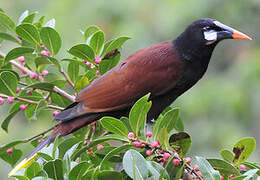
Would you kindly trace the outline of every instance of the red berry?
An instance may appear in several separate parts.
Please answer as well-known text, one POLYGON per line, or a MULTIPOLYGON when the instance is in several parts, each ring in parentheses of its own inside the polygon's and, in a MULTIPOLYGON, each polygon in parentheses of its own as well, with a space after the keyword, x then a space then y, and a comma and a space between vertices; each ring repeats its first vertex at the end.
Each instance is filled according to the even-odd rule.
POLYGON ((160 165, 163 166, 164 164, 164 162, 160 162, 160 165))
POLYGON ((18 61, 22 63, 26 62, 25 61, 25 60, 24 56, 21 56, 17 58, 18 61))
POLYGON ((152 155, 152 151, 151 150, 147 150, 146 153, 147 157, 148 156, 152 155))
POLYGON ((157 148, 158 147, 158 143, 159 142, 155 141, 154 142, 153 141, 151 145, 152 147, 153 148, 157 148))
POLYGON ((90 67, 91 67, 92 63, 88 62, 86 62, 86 65, 90 67))
POLYGON ((141 147, 141 143, 138 141, 134 141, 133 143, 134 147, 140 148, 141 147))
POLYGON ((55 116, 59 114, 59 111, 54 111, 53 114, 53 116, 55 116))
POLYGON ((229 174, 229 179, 231 179, 236 176, 232 174, 230 176, 229 174))
POLYGON ((42 76, 46 76, 48 73, 48 71, 47 70, 43 70, 42 72, 42 76))
POLYGON ((148 131, 146 133, 147 138, 148 137, 152 137, 152 132, 148 131))
POLYGON ((42 143, 44 140, 45 139, 40 139, 39 138, 38 143, 42 143))
POLYGON ((96 75, 100 75, 100 72, 98 71, 96 71, 96 75))
POLYGON ((24 111, 26 110, 26 105, 25 104, 21 104, 20 107, 21 110, 24 111))
POLYGON ((173 160, 173 164, 174 166, 178 166, 180 164, 180 160, 176 158, 174 159, 173 160))
POLYGON ((4 104, 4 99, 0 97, 0 105, 4 104))
POLYGON ((164 152, 163 157, 164 162, 167 162, 168 160, 171 156, 169 153, 165 153, 164 152))
POLYGON ((190 157, 186 157, 186 159, 185 157, 186 163, 190 164, 191 162, 191 158, 190 157))
POLYGON ((241 171, 242 170, 245 171, 246 170, 246 166, 243 164, 242 163, 239 167, 241 171))
POLYGON ((26 93, 28 95, 32 95, 32 91, 31 90, 27 90, 26 93))
POLYGON ((30 78, 32 79, 36 79, 38 75, 37 74, 36 72, 31 72, 29 75, 30 78))
POLYGON ((99 57, 95 57, 95 63, 98 64, 101 62, 102 58, 99 57))
POLYGON ((128 135, 129 140, 130 139, 134 139, 135 135, 133 132, 129 132, 128 135))
POLYGON ((92 127, 92 131, 95 131, 96 129, 96 127, 92 127))
POLYGON ((84 63, 88 62, 86 60, 82 60, 83 64, 84 63))
POLYGON ((195 171, 199 171, 199 167, 196 163, 193 168, 194 168, 195 171))
POLYGON ((99 150, 105 147, 102 145, 98 145, 97 148, 97 150, 99 150))
POLYGON ((224 176, 220 176, 220 180, 224 180, 224 176))
POLYGON ((19 93, 21 90, 21 88, 17 87, 16 92, 17 93, 19 93))
POLYGON ((13 101, 13 97, 8 96, 7 100, 10 105, 13 101))
POLYGON ((50 52, 47 50, 42 50, 41 53, 41 57, 44 58, 47 56, 50 56, 50 52))
POLYGON ((7 155, 8 154, 12 154, 13 153, 13 149, 11 148, 10 148, 6 150, 7 155))

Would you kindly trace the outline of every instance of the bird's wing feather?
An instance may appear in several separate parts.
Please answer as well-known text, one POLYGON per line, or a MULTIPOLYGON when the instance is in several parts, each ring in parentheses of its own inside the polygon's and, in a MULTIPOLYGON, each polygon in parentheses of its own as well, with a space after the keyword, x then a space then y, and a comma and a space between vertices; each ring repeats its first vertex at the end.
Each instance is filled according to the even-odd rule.
MULTIPOLYGON (((136 52, 114 68, 102 76, 95 80, 81 91, 76 98, 76 102, 80 102, 71 109, 67 109, 58 115, 69 120, 88 113, 103 112, 112 111, 122 109, 130 106, 141 97, 150 92, 154 96, 161 94, 173 87, 175 83, 179 80, 181 72, 183 71, 183 63, 179 60, 171 42, 167 41, 143 49, 136 52), (65 117, 65 112, 67 112, 65 117)), ((55 118, 60 120, 63 118, 55 118)))

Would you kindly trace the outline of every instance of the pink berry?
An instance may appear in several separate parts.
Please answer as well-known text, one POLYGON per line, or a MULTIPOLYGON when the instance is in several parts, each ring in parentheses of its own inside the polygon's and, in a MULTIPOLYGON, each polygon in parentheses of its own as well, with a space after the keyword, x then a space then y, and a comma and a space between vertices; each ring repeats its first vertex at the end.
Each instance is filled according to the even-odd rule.
POLYGON ((102 58, 99 57, 95 57, 95 63, 98 64, 101 62, 102 58))
POLYGON ((45 139, 40 139, 39 138, 38 143, 42 143, 44 140, 45 139))
POLYGON ((26 62, 25 61, 25 60, 24 56, 21 56, 17 58, 18 61, 22 63, 26 62))
POLYGON ((92 127, 92 131, 95 131, 96 129, 96 127, 92 127))
POLYGON ((133 132, 129 132, 128 135, 129 140, 130 139, 134 139, 135 135, 133 132))
POLYGON ((152 137, 152 132, 148 131, 146 133, 147 138, 148 137, 152 137))
POLYGON ((26 110, 26 105, 25 104, 21 104, 20 107, 21 110, 24 111, 26 110))
POLYGON ((91 123, 90 122, 89 126, 94 126, 96 122, 95 121, 91 123))
POLYGON ((37 74, 36 72, 31 72, 29 75, 30 78, 32 79, 36 79, 38 75, 37 74))
POLYGON ((44 58, 47 56, 50 56, 50 52, 47 50, 42 50, 41 53, 41 57, 44 58))
POLYGON ((91 67, 92 63, 88 62, 86 62, 86 65, 90 67, 91 67))
POLYGON ((147 150, 146 153, 147 157, 148 156, 152 155, 152 151, 151 150, 147 150))
POLYGON ((220 180, 224 180, 224 176, 220 176, 220 180))
POLYGON ((48 71, 47 70, 43 70, 42 72, 42 76, 46 76, 48 73, 48 71))
POLYGON ((159 142, 155 141, 154 142, 153 141, 151 145, 152 147, 153 148, 157 148, 158 147, 158 143, 159 142))
POLYGON ((98 145, 97 148, 97 150, 99 150, 105 147, 102 145, 98 145))
POLYGON ((230 176, 229 174, 229 179, 231 179, 236 176, 232 174, 230 176))
POLYGON ((88 62, 86 60, 82 60, 83 64, 84 63, 88 62))
POLYGON ((165 153, 164 152, 163 157, 164 162, 167 162, 168 160, 171 156, 169 153, 165 153))
POLYGON ((190 164, 191 162, 191 158, 190 157, 186 157, 186 159, 185 157, 186 163, 190 164))
POLYGON ((21 90, 21 88, 17 87, 16 92, 17 93, 19 93, 21 90))
POLYGON ((159 138, 157 140, 158 145, 160 145, 159 138))
POLYGON ((199 171, 199 167, 196 163, 193 168, 194 168, 195 171, 199 171))
POLYGON ((8 96, 7 100, 10 105, 13 101, 13 98, 9 96, 8 96))
POLYGON ((141 147, 141 143, 138 141, 134 141, 133 143, 134 147, 140 148, 141 147))
POLYGON ((242 171, 246 170, 246 166, 243 164, 242 164, 239 166, 240 170, 244 170, 242 171))
POLYGON ((100 75, 100 72, 98 71, 96 71, 96 75, 100 75))
POLYGON ((53 116, 55 116, 59 114, 59 111, 54 111, 53 114, 53 116))
POLYGON ((4 104, 4 99, 0 97, 0 105, 4 104))
POLYGON ((178 166, 180 164, 180 160, 176 158, 174 159, 173 160, 173 164, 174 166, 178 166))
POLYGON ((31 90, 27 90, 26 93, 28 95, 32 95, 32 91, 31 90))
POLYGON ((11 148, 10 148, 6 150, 7 155, 8 154, 12 154, 13 153, 13 149, 11 148))
POLYGON ((164 162, 160 162, 160 165, 163 166, 164 164, 164 162))

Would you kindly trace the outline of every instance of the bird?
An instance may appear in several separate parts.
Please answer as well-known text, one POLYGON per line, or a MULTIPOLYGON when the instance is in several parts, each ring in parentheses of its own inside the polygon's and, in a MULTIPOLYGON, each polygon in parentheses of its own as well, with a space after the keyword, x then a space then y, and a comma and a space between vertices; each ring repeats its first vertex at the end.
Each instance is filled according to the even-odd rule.
POLYGON ((173 102, 181 95, 195 85, 203 76, 207 69, 214 49, 219 42, 225 39, 241 39, 252 40, 250 37, 214 19, 208 18, 201 18, 191 23, 178 37, 173 40, 162 42, 142 49, 135 52, 109 71, 104 74, 93 81, 82 90, 76 97, 76 101, 55 116, 54 120, 60 123, 55 127, 50 135, 41 143, 20 163, 11 171, 9 175, 24 167, 32 161, 40 150, 47 145, 54 141, 57 136, 65 136, 105 116, 110 116, 118 118, 122 116, 128 116, 130 109, 138 99, 150 92, 149 100, 152 101, 152 105, 147 115, 147 121, 150 122, 156 119, 163 110, 173 102))

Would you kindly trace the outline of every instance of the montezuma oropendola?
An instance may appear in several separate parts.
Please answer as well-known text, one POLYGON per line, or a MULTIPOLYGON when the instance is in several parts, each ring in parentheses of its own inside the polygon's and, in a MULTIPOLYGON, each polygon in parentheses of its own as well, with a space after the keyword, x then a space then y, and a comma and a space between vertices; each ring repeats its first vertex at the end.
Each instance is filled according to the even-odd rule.
POLYGON ((124 61, 103 75, 92 82, 79 93, 76 98, 76 102, 72 104, 55 116, 54 120, 61 122, 53 131, 47 139, 43 142, 23 161, 12 170, 9 175, 26 166, 36 155, 39 150, 54 140, 56 136, 64 136, 71 133, 76 130, 98 120, 104 116, 111 116, 116 117, 127 116, 133 104, 140 98, 148 93, 151 93, 150 99, 153 103, 147 117, 148 122, 158 117, 160 113, 178 97, 190 88, 200 80, 206 71, 213 51, 218 42, 225 39, 245 39, 252 40, 248 36, 213 19, 207 18, 203 18, 193 22, 175 39, 171 41, 167 41, 156 44, 137 51, 131 55, 124 61))

